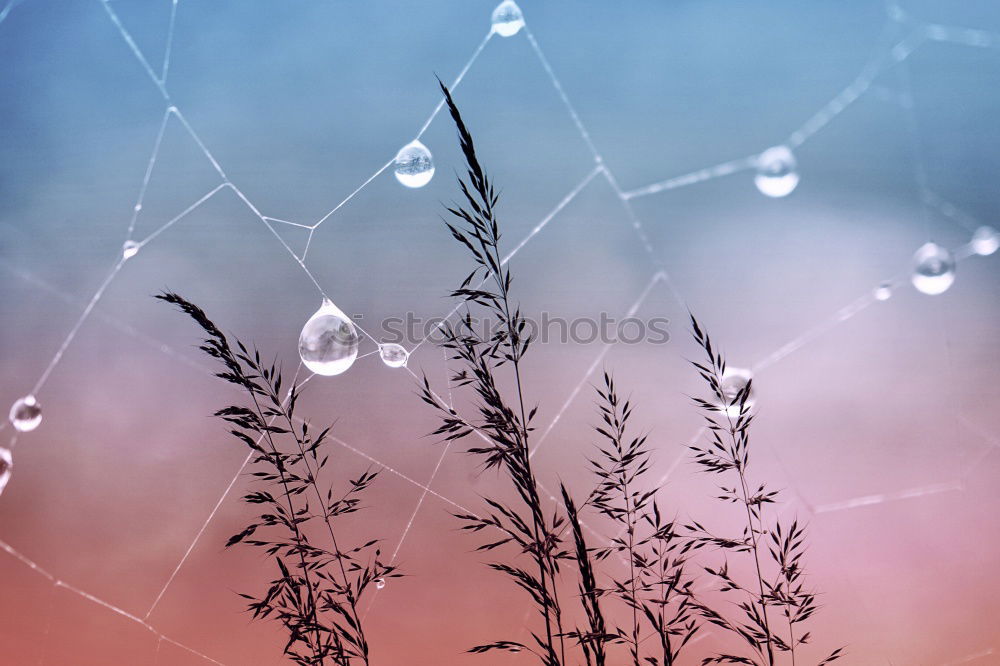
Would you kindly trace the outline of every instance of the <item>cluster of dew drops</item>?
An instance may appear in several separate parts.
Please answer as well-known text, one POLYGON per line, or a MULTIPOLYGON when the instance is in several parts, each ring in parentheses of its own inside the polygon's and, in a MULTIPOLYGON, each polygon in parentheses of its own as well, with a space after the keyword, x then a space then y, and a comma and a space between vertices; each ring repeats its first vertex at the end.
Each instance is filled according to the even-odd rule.
MULTIPOLYGON (((359 336, 351 319, 328 298, 324 298, 320 307, 305 324, 299 337, 299 355, 305 367, 317 375, 332 376, 342 374, 352 366, 358 355, 359 336)), ((428 184, 434 176, 435 170, 432 153, 423 143, 416 139, 401 148, 394 158, 394 174, 399 183, 408 188, 419 188, 428 184)), ((524 25, 523 15, 517 4, 511 0, 505 0, 494 9, 492 16, 492 30, 501 37, 509 37, 518 33, 524 25)), ((401 368, 407 364, 409 351, 398 343, 381 343, 379 347, 380 358, 389 368, 401 368)))
MULTIPOLYGON (((320 308, 306 321, 299 338, 299 355, 305 367, 317 375, 334 376, 346 372, 358 357, 359 338, 357 329, 349 317, 328 298, 324 298, 320 308)), ((775 198, 787 197, 796 189, 800 181, 797 160, 789 146, 781 145, 766 149, 755 158, 754 184, 763 195, 775 198)), ((955 280, 956 258, 950 250, 929 241, 914 253, 911 282, 918 291, 931 296, 947 291, 955 280)), ((423 143, 416 139, 400 148, 393 162, 395 178, 407 188, 419 188, 429 184, 435 172, 432 153, 423 143)), ((28 432, 37 428, 43 419, 41 405, 34 395, 27 395, 14 402, 9 414, 10 423, 19 432, 28 432)), ((491 18, 493 32, 502 37, 515 36, 525 25, 522 11, 513 0, 504 0, 494 9, 491 18)), ((1000 246, 1000 231, 984 225, 976 230, 968 246, 971 253, 983 256, 992 255, 1000 246)), ((409 351, 398 343, 380 343, 378 352, 383 363, 389 368, 401 368, 407 365, 409 351)), ((723 392, 730 401, 751 379, 750 371, 732 368, 723 379, 723 392)), ((9 449, 0 447, 0 495, 11 478, 12 456, 9 449)), ((894 284, 886 281, 872 292, 873 299, 884 301, 892 296, 894 284)), ((123 260, 137 255, 139 244, 129 240, 123 247, 123 260)), ((753 404, 752 390, 746 403, 753 404)))

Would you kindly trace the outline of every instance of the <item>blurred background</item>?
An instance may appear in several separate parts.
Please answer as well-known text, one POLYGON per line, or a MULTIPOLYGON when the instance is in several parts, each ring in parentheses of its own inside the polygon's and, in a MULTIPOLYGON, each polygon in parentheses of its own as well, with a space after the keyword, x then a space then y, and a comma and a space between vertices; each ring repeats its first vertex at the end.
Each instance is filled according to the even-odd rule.
MULTIPOLYGON (((995 224, 1000 200, 1000 7, 992 0, 846 0, 831 2, 701 0, 586 2, 524 0, 525 31, 488 39, 454 94, 499 188, 508 250, 545 222, 511 261, 516 291, 528 316, 668 318, 668 344, 549 343, 532 349, 526 382, 542 434, 535 465, 547 488, 563 481, 581 495, 592 488, 585 461, 596 441, 593 383, 609 368, 636 405, 635 422, 650 433, 662 507, 725 531, 739 529, 731 507, 714 500, 716 479, 699 476, 685 451, 700 427, 686 309, 698 315, 734 366, 753 369, 757 400, 751 476, 783 491, 779 512, 809 525, 808 579, 821 593, 810 660, 846 643, 849 664, 1000 664, 1000 530, 1000 438, 1000 255, 975 256, 967 245, 976 227, 995 224), (909 283, 912 253, 931 239, 960 256, 954 286, 937 297, 917 292, 909 283), (790 141, 802 182, 784 199, 760 194, 749 156, 790 141), (529 29, 583 125, 575 123, 529 37, 529 29), (735 166, 670 185, 640 189, 732 160, 735 166), (884 280, 894 285, 888 301, 872 296, 884 280)), ((201 305, 219 324, 295 371, 299 329, 320 304, 320 293, 297 260, 310 241, 304 264, 326 294, 377 338, 384 318, 443 316, 470 263, 440 222, 462 164, 450 120, 440 113, 420 138, 433 154, 437 174, 420 190, 401 187, 388 167, 316 229, 260 220, 236 189, 264 215, 309 226, 325 216, 414 138, 440 99, 434 75, 452 82, 489 33, 493 2, 99 0, 16 0, 0 9, 0 377, 0 404, 9 405, 35 388, 45 419, 33 432, 0 431, 15 467, 0 500, 0 664, 282 664, 282 635, 273 623, 251 623, 236 592, 259 590, 272 568, 254 549, 222 549, 251 514, 238 500, 250 483, 239 471, 246 452, 210 414, 236 397, 199 353, 194 325, 150 296, 168 288, 201 305), (128 263, 119 263, 152 151, 159 145, 131 238, 148 241, 128 263), (208 151, 235 187, 224 187, 208 151)), ((379 536, 409 577, 392 581, 370 602, 370 635, 377 664, 529 664, 531 655, 465 655, 468 646, 501 638, 527 640, 525 598, 487 567, 450 512, 482 509, 482 494, 506 495, 504 480, 477 471, 477 460, 426 435, 437 425, 406 370, 386 368, 374 353, 337 378, 314 377, 306 386, 302 412, 317 424, 337 421, 332 452, 338 475, 386 466, 351 533, 379 536)), ((447 389, 443 351, 425 343, 410 358, 408 368, 447 389)), ((730 640, 708 630, 684 659, 692 665, 730 640)), ((596 532, 614 531, 592 516, 596 532)))

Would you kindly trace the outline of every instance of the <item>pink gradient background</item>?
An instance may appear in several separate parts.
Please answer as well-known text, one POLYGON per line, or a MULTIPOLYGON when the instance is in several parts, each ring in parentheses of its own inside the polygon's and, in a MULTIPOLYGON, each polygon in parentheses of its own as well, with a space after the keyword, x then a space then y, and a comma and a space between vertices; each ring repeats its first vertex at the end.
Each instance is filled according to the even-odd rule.
MULTIPOLYGON (((825 330, 756 376, 759 405, 751 476, 783 489, 782 514, 809 522, 809 578, 822 593, 811 658, 846 643, 845 664, 1000 664, 999 385, 1000 258, 963 260, 953 289, 932 299, 908 287, 826 331, 838 311, 887 278, 906 273, 912 252, 930 236, 950 248, 967 242, 968 231, 942 215, 923 212, 913 177, 914 155, 891 73, 798 151, 803 183, 787 200, 765 199, 744 173, 633 201, 658 261, 735 365, 749 367, 819 326, 825 330)), ((202 305, 218 323, 295 369, 297 331, 320 302, 314 286, 268 231, 228 189, 210 199, 126 263, 38 396, 46 412, 41 428, 17 440, 14 476, 0 500, 0 539, 64 582, 143 618, 246 455, 209 414, 236 395, 209 374, 192 323, 149 297, 167 287, 202 305)), ((169 84, 174 99, 234 181, 268 215, 308 223, 320 218, 406 143, 438 100, 432 73, 452 78, 487 31, 491 3, 182 2, 178 10, 169 84)), ((873 51, 886 20, 883 2, 523 3, 527 19, 610 168, 625 190, 748 154, 780 141, 853 80, 873 51)), ((116 259, 165 106, 99 3, 23 0, 0 26, 0 189, 1 404, 10 404, 33 384, 116 259)), ((365 511, 344 528, 358 539, 377 534, 408 575, 377 594, 369 612, 376 664, 529 664, 526 655, 465 656, 470 645, 502 638, 525 640, 526 599, 483 566, 477 540, 459 533, 452 503, 479 512, 482 494, 506 496, 504 483, 454 447, 433 474, 445 446, 427 435, 437 422, 416 396, 413 379, 370 356, 342 376, 308 383, 302 407, 315 424, 336 420, 335 468, 353 476, 370 463, 350 446, 387 465, 365 511)), ((452 173, 461 165, 452 127, 441 116, 424 135, 438 167, 431 185, 411 192, 383 173, 316 232, 307 265, 335 302, 374 333, 385 316, 440 316, 469 265, 440 222, 441 205, 457 195, 452 173)), ((486 162, 504 192, 501 212, 511 248, 593 169, 591 157, 523 35, 491 41, 456 93, 486 162)), ((524 311, 566 317, 622 316, 658 272, 607 180, 597 176, 517 255, 512 264, 524 311)), ((933 191, 995 227, 998 207, 1000 51, 930 43, 910 58, 921 157, 933 191)), ((614 371, 656 449, 652 477, 666 477, 660 505, 723 530, 739 528, 730 509, 712 500, 715 480, 698 475, 684 453, 700 422, 686 396, 699 390, 683 308, 659 280, 639 303, 636 316, 671 319, 669 344, 616 345, 596 364, 614 371)), ((271 569, 256 551, 221 547, 250 515, 237 499, 249 482, 240 478, 147 621, 156 630, 226 665, 281 664, 282 636, 272 623, 251 623, 236 592, 256 589, 271 569)), ((0 664, 202 664, 209 663, 33 571, 0 551, 0 664)), ((559 416, 536 457, 540 479, 585 493, 596 411, 585 374, 602 352, 600 344, 549 343, 532 350, 526 383, 544 429, 559 416)), ((142 238, 219 183, 211 167, 178 123, 170 122, 136 230, 142 238)), ((111 4, 152 62, 162 58, 170 4, 120 0, 111 4)), ((1000 31, 1000 12, 992 2, 904 2, 920 19, 1000 31)), ((409 362, 444 389, 443 353, 427 344, 409 362)), ((684 659, 691 664, 726 640, 712 631, 684 659)), ((301 249, 306 235, 281 226, 286 242, 301 249)), ((595 531, 613 529, 590 516, 595 531)))

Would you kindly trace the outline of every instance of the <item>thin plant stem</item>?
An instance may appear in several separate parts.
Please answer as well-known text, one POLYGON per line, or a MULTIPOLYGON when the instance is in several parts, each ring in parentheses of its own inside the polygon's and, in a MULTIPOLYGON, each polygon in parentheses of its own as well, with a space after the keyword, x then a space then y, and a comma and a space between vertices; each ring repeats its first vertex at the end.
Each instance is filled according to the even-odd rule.
MULTIPOLYGON (((369 662, 369 648, 364 635, 363 626, 357 611, 357 603, 343 563, 342 555, 332 525, 332 519, 326 502, 317 484, 317 478, 318 470, 314 471, 310 464, 302 442, 299 438, 295 437, 298 450, 308 473, 311 486, 322 509, 322 514, 334 551, 334 556, 337 562, 342 584, 346 594, 359 639, 359 646, 363 663, 368 666, 369 662)), ((290 430, 294 431, 294 425, 287 412, 283 408, 282 413, 290 430)), ((336 640, 340 640, 337 634, 333 632, 336 640)), ((344 649, 340 645, 341 655, 344 649)), ((350 662, 345 657, 345 663, 350 662)), ((273 396, 277 400, 278 396, 273 396)))
MULTIPOLYGON (((299 546, 298 552, 299 560, 308 591, 308 600, 312 617, 313 629, 315 636, 315 646, 311 646, 318 664, 322 664, 322 657, 319 646, 321 644, 318 624, 316 615, 317 607, 308 568, 306 564, 302 548, 304 541, 295 519, 296 513, 289 488, 284 464, 270 431, 265 430, 265 435, 272 453, 275 457, 275 466, 279 473, 284 496, 288 505, 289 516, 296 542, 299 546)), ((263 421, 264 415, 254 391, 249 390, 258 417, 263 421)), ((343 659, 343 651, 341 647, 338 651, 341 658, 341 663, 346 663, 343 659)))

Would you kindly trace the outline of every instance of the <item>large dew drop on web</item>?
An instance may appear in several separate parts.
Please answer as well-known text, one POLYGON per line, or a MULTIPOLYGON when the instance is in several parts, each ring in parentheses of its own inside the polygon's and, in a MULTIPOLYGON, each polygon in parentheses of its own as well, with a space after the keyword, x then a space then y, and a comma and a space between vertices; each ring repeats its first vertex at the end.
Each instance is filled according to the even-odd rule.
POLYGON ((494 10, 492 16, 492 24, 494 32, 502 37, 509 37, 518 33, 525 24, 521 10, 513 0, 506 0, 498 5, 494 10))
POLYGON ((799 180, 796 160, 790 149, 784 146, 777 146, 764 151, 757 159, 757 172, 754 182, 759 191, 767 196, 776 198, 787 196, 797 187, 799 180))
POLYGON ((420 141, 416 140, 400 149, 395 158, 395 176, 400 183, 409 188, 419 188, 429 183, 434 174, 435 170, 431 153, 420 141))
POLYGON ((299 354, 304 365, 311 371, 319 375, 330 376, 338 375, 349 369, 357 358, 359 341, 356 328, 347 315, 328 299, 324 299, 321 306, 304 325, 299 338, 299 354))

